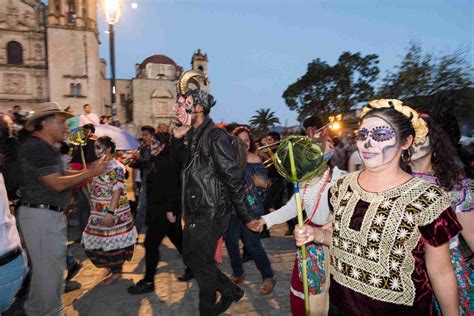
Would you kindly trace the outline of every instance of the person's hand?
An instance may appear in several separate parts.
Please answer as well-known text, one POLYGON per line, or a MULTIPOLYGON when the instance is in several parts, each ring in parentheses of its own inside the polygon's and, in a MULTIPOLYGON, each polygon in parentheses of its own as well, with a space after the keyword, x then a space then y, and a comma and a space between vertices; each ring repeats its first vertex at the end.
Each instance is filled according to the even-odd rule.
POLYGON ((171 212, 166 212, 166 216, 168 221, 171 223, 176 223, 176 216, 171 212))
POLYGON ((299 228, 300 227, 296 227, 294 231, 295 241, 296 239, 296 245, 299 247, 315 240, 315 234, 316 234, 315 230, 316 229, 311 226, 307 225, 303 225, 303 227, 299 228))
POLYGON ((262 232, 263 231, 265 224, 266 226, 266 221, 262 218, 258 219, 257 218, 258 227, 257 225, 258 232, 262 232))
POLYGON ((114 222, 115 222, 114 219, 113 215, 109 213, 106 213, 102 219, 101 222, 103 226, 109 227, 113 226, 114 222))
POLYGON ((269 186, 270 180, 269 180, 262 176, 256 175, 255 174, 252 178, 253 182, 255 186, 260 188, 267 189, 269 186))
POLYGON ((183 125, 181 126, 175 126, 172 131, 174 137, 179 139, 180 138, 184 137, 185 134, 190 130, 191 126, 183 125))
POLYGON ((254 232, 259 232, 259 219, 255 219, 245 224, 248 229, 254 232))

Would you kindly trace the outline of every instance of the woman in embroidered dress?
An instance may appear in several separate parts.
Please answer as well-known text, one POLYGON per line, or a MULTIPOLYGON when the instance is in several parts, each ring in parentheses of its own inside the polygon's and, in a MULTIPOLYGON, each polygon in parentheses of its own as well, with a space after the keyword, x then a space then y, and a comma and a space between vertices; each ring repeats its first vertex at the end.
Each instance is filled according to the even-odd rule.
MULTIPOLYGON (((251 256, 262 276, 262 284, 259 289, 260 294, 266 295, 272 292, 276 282, 269 258, 261 243, 259 234, 251 231, 243 224, 238 216, 233 212, 231 216, 228 229, 224 236, 227 250, 231 261, 232 273, 230 279, 236 284, 242 283, 245 278, 244 270, 239 248, 239 240, 241 237, 245 247, 251 256)), ((262 189, 258 187, 258 184, 266 185, 267 173, 260 157, 254 153, 255 145, 251 137, 250 130, 245 126, 237 126, 231 133, 241 139, 246 146, 247 150, 247 161, 245 167, 245 196, 250 207, 249 211, 252 215, 257 217, 264 214, 262 189)))
MULTIPOLYGON (((108 268, 111 273, 108 278, 102 281, 102 284, 111 284, 121 279, 121 275, 123 263, 127 260, 128 261, 132 258, 134 246, 138 236, 134 224, 127 197, 126 188, 124 181, 125 175, 125 167, 115 159, 111 159, 108 163, 105 173, 99 176, 93 177, 91 197, 91 214, 87 225, 83 233, 82 241, 86 254, 95 266, 102 268, 108 268)), ((95 143, 96 156, 101 157, 105 155, 113 155, 115 151, 115 145, 110 137, 104 136, 97 139, 95 143)))
POLYGON ((294 233, 298 245, 318 241, 331 246, 331 260, 330 315, 435 315, 433 291, 439 301, 443 315, 458 315, 458 299, 455 274, 450 261, 448 241, 462 229, 445 193, 439 188, 411 175, 407 170, 408 150, 414 141, 423 140, 427 134, 426 124, 413 109, 403 105, 400 100, 373 100, 363 110, 358 136, 357 146, 365 166, 364 170, 352 173, 341 179, 330 189, 329 198, 333 219, 333 230, 305 226, 294 233))
MULTIPOLYGON (((328 204, 328 194, 329 188, 335 184, 335 182, 347 173, 335 167, 332 170, 328 165, 322 174, 300 184, 303 206, 308 217, 305 223, 313 227, 330 227, 332 219, 328 204)), ((311 248, 307 247, 307 259, 310 263, 309 276, 310 308, 311 315, 324 316, 328 314, 329 304, 329 250, 328 246, 316 242, 311 248)), ((295 259, 290 286, 290 298, 291 310, 293 315, 305 315, 305 310, 303 288, 303 283, 299 276, 301 268, 301 263, 300 252, 299 251, 295 259)), ((275 211, 264 216, 259 220, 261 228, 266 224, 268 228, 276 224, 281 224, 297 216, 297 210, 295 202, 295 196, 293 195, 286 205, 275 211)), ((317 137, 312 138, 319 142, 317 137)))
MULTIPOLYGON (((447 193, 452 206, 456 212, 457 218, 463 227, 461 233, 471 250, 474 250, 474 203, 473 199, 472 184, 467 178, 462 175, 464 169, 455 163, 457 156, 456 151, 445 132, 432 120, 427 117, 423 116, 429 127, 428 137, 424 140, 414 144, 412 156, 410 164, 414 176, 421 178, 429 183, 438 185, 444 189, 447 193)), ((449 246, 451 261, 457 277, 457 282, 460 302, 459 307, 461 315, 469 315, 474 314, 474 293, 473 281, 471 277, 472 270, 469 266, 460 248, 459 236, 457 235, 450 240, 449 246)))

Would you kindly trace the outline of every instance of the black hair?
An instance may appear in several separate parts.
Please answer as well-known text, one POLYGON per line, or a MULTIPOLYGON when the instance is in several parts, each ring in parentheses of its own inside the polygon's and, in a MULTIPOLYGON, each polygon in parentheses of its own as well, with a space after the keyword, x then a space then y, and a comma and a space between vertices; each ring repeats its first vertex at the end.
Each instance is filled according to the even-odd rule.
POLYGON ((320 119, 316 116, 312 116, 304 120, 303 125, 304 129, 308 129, 310 127, 316 127, 316 129, 319 129, 323 127, 324 125, 320 119))
POLYGON ((50 121, 54 119, 56 114, 51 114, 39 118, 34 121, 34 131, 41 131, 44 129, 43 124, 43 122, 50 121))
POLYGON ((448 134, 432 119, 427 119, 429 130, 428 134, 432 151, 431 154, 431 164, 439 185, 449 192, 455 186, 461 184, 462 168, 455 163, 459 160, 456 149, 452 144, 448 134))
POLYGON ((88 129, 93 133, 91 134, 95 133, 95 126, 93 124, 89 123, 84 125, 83 124, 83 129, 88 129))
POLYGON ((87 106, 90 106, 90 104, 84 104, 83 107, 84 110, 87 106))
POLYGON ((115 153, 115 150, 116 146, 114 142, 111 137, 107 136, 101 136, 95 141, 106 147, 111 149, 111 153, 115 153))
MULTIPOLYGON (((399 112, 393 107, 386 108, 375 108, 371 110, 363 116, 360 120, 361 123, 365 118, 376 117, 380 117, 387 121, 393 128, 396 134, 398 140, 401 145, 405 144, 407 140, 410 135, 414 138, 416 134, 410 118, 399 112)), ((408 173, 411 173, 411 169, 407 162, 400 158, 400 165, 401 169, 408 173)), ((408 148, 402 155, 405 154, 411 155, 408 153, 406 151, 411 151, 408 148)))
POLYGON ((161 152, 160 151, 160 155, 169 153, 170 136, 169 134, 159 133, 155 133, 153 134, 152 135, 153 139, 158 142, 162 145, 164 144, 165 146, 161 152))
POLYGON ((272 131, 274 132, 270 132, 266 135, 272 137, 275 141, 279 141, 281 140, 281 136, 280 133, 276 132, 272 131))
POLYGON ((141 127, 141 130, 142 132, 147 131, 152 135, 155 133, 155 129, 151 126, 147 125, 145 125, 141 127))

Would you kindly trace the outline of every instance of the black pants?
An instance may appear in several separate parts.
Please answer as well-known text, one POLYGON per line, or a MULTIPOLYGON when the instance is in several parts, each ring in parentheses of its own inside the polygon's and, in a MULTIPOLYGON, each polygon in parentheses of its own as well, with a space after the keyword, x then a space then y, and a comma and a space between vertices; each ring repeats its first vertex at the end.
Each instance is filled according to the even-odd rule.
POLYGON ((182 253, 182 237, 183 235, 180 218, 178 217, 175 223, 170 223, 164 214, 158 214, 156 216, 149 218, 145 241, 145 248, 146 252, 145 255, 146 267, 145 280, 148 282, 153 282, 160 256, 159 248, 165 236, 169 238, 181 255, 182 253))
POLYGON ((224 296, 233 296, 238 287, 232 283, 227 276, 222 273, 218 268, 215 259, 215 255, 218 239, 227 229, 230 217, 230 214, 223 217, 212 220, 186 221, 183 238, 183 256, 185 264, 192 270, 199 286, 199 309, 200 315, 217 315, 215 310, 216 294, 218 290, 224 296))

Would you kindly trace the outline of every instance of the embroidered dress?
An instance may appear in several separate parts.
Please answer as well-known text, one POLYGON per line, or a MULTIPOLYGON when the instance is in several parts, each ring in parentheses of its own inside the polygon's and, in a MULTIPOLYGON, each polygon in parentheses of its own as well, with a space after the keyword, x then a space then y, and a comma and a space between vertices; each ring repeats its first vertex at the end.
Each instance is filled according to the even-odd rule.
POLYGON ((330 202, 333 213, 334 229, 331 249, 331 280, 330 297, 331 303, 344 313, 362 315, 434 315, 433 292, 425 263, 425 245, 439 246, 447 242, 461 230, 446 194, 441 189, 418 178, 413 178, 398 187, 379 193, 367 192, 360 187, 357 180, 360 172, 355 172, 338 181, 330 190, 330 202))
MULTIPOLYGON (((456 274, 458 287, 460 315, 470 315, 474 314, 474 288, 473 281, 471 276, 472 270, 468 264, 466 259, 463 254, 459 240, 459 235, 457 235, 450 240, 450 256, 453 267, 456 274)), ((460 213, 469 212, 474 210, 473 194, 472 189, 472 184, 469 179, 465 178, 462 181, 460 186, 452 189, 448 194, 450 202, 456 213, 460 213)), ((413 175, 422 179, 431 184, 437 184, 437 179, 433 173, 413 173, 413 175)))
POLYGON ((89 258, 96 266, 112 268, 121 266, 125 260, 130 260, 133 254, 133 246, 136 242, 138 236, 134 223, 126 193, 126 187, 124 182, 125 176, 125 167, 113 158, 108 164, 105 173, 99 176, 94 177, 92 183, 91 202, 92 208, 88 223, 82 235, 82 241, 85 251, 89 258), (117 190, 121 190, 121 194, 116 208, 114 212, 114 225, 110 227, 101 225, 102 218, 107 214, 113 194, 117 190))

